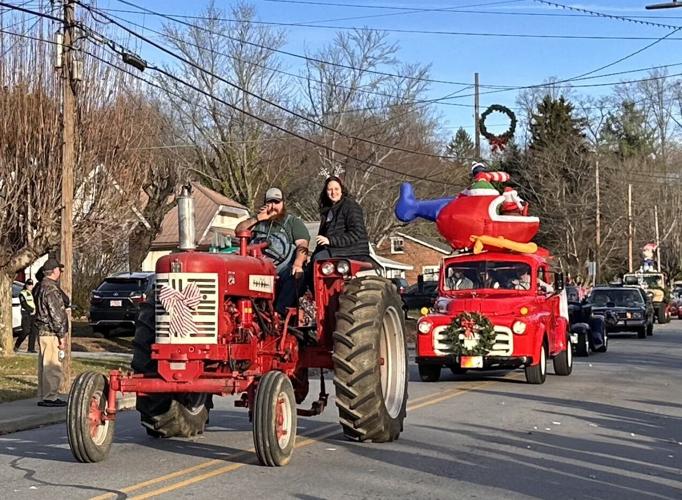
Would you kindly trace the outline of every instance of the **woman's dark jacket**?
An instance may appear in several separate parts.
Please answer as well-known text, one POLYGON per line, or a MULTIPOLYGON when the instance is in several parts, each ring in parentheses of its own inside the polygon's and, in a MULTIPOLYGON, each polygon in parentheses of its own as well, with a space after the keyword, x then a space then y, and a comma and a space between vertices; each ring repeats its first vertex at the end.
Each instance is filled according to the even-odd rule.
POLYGON ((356 201, 345 196, 337 203, 331 207, 323 209, 321 215, 321 223, 318 235, 326 236, 331 243, 325 247, 334 257, 369 256, 369 242, 362 209, 356 201))

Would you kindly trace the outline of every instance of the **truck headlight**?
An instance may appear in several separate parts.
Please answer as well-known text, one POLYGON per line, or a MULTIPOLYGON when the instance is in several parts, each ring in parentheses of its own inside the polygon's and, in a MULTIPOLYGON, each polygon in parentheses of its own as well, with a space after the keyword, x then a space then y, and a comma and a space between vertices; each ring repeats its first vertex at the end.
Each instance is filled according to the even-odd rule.
POLYGON ((418 329, 419 333, 424 334, 428 334, 431 330, 433 326, 431 322, 427 320, 420 320, 418 324, 418 329))
POLYGON ((524 334, 527 326, 525 322, 521 321, 515 321, 512 326, 512 330, 514 334, 524 334))
POLYGON ((332 274, 335 270, 335 267, 333 262, 326 262, 322 264, 321 271, 323 275, 328 276, 332 274))

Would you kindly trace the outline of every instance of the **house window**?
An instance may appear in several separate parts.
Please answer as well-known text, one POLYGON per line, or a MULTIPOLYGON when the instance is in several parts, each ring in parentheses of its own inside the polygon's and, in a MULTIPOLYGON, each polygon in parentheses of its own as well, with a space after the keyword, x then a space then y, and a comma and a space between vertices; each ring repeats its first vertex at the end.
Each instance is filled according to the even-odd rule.
POLYGON ((424 281, 438 281, 440 266, 436 265, 436 266, 430 265, 432 266, 422 266, 422 272, 424 281))
POLYGON ((391 254, 403 254, 404 252, 404 241, 402 237, 392 237, 390 238, 391 244, 391 254))

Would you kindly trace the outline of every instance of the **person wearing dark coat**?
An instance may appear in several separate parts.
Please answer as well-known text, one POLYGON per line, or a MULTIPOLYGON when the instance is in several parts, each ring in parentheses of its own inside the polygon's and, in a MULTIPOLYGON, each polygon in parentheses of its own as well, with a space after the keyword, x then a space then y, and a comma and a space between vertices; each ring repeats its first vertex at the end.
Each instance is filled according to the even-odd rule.
POLYGON ((331 176, 326 180, 320 195, 319 202, 321 221, 317 238, 316 236, 317 247, 313 256, 313 260, 328 258, 343 257, 353 258, 359 260, 368 260, 370 253, 368 236, 362 209, 358 203, 350 196, 342 182, 337 176, 331 176))

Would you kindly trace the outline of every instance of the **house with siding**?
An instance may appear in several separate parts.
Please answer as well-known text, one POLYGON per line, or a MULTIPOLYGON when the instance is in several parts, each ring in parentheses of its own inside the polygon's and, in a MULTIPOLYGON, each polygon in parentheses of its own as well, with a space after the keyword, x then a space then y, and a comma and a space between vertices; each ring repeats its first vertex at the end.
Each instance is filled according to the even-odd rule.
POLYGON ((437 280, 443 258, 451 254, 452 250, 449 245, 434 238, 417 237, 401 232, 395 232, 381 242, 375 249, 377 256, 411 266, 411 270, 393 272, 389 277, 403 277, 411 284, 418 282, 418 276, 422 274, 424 281, 437 280))

